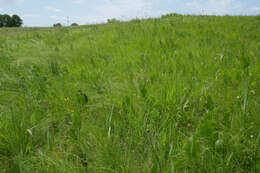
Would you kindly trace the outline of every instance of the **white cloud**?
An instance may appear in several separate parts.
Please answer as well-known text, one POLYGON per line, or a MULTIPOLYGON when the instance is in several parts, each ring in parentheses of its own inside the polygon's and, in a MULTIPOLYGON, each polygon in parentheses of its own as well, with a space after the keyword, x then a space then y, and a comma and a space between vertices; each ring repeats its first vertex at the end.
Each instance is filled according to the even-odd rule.
POLYGON ((22 15, 21 16, 21 17, 23 20, 30 21, 38 18, 39 16, 38 15, 30 14, 24 14, 22 15))
POLYGON ((248 8, 248 11, 252 13, 259 14, 260 14, 260 7, 251 7, 253 8, 248 8))
MULTIPOLYGON (((152 17, 161 15, 164 12, 156 8, 160 0, 102 0, 103 2, 102 4, 98 3, 93 9, 92 7, 92 13, 90 13, 86 15, 74 16, 70 16, 70 21, 72 22, 76 22, 80 24, 85 24, 105 22, 110 18, 115 18, 121 20, 128 20, 136 17, 140 18, 149 17, 147 16, 152 17)), ((88 1, 87 0, 72 0, 79 3, 83 3, 88 1)))
POLYGON ((70 17, 70 20, 71 22, 75 22, 81 24, 86 24, 101 23, 106 22, 106 19, 104 17, 95 15, 89 15, 87 16, 74 16, 70 17))
POLYGON ((0 9, 0 12, 4 11, 1 7, 0 9))
POLYGON ((97 14, 100 16, 107 18, 116 18, 127 19, 133 17, 140 17, 151 16, 151 15, 156 13, 156 4, 160 1, 158 0, 107 0, 100 6, 96 7, 97 14))
POLYGON ((54 20, 60 20, 64 21, 68 19, 67 18, 63 16, 58 16, 54 15, 49 17, 54 20))
POLYGON ((202 14, 200 13, 207 14, 212 14, 221 15, 228 14, 232 13, 237 10, 241 10, 243 7, 244 6, 240 2, 233 0, 209 0, 205 1, 199 0, 191 0, 193 1, 189 2, 186 3, 187 7, 191 10, 190 13, 196 13, 202 14))
POLYGON ((51 20, 55 21, 56 22, 62 23, 63 25, 67 25, 67 18, 63 16, 51 15, 53 16, 49 16, 51 20))
POLYGON ((62 10, 52 6, 45 6, 44 8, 49 11, 52 12, 59 13, 57 12, 62 12, 62 10))
POLYGON ((49 17, 52 18, 50 19, 57 20, 59 17, 55 15, 54 15, 49 17))
POLYGON ((31 14, 23 14, 22 17, 24 18, 35 17, 35 15, 31 14))

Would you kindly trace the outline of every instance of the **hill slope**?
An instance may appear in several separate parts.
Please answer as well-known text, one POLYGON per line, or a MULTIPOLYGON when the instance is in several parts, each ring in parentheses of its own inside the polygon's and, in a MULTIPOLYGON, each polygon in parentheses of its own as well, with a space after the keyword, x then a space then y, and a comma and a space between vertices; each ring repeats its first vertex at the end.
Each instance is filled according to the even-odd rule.
POLYGON ((168 15, 159 19, 137 20, 89 26, 55 29, 0 29, 0 171, 5 172, 150 172, 255 172, 260 170, 259 155, 260 133, 260 17, 238 17, 190 16, 168 15))

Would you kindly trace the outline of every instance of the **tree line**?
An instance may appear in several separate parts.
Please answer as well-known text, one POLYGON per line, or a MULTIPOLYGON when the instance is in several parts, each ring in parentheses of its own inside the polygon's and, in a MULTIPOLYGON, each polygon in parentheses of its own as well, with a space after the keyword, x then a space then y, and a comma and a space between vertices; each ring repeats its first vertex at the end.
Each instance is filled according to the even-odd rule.
MULTIPOLYGON (((53 24, 53 27, 62 27, 64 26, 60 23, 55 23, 57 24, 53 24)), ((76 23, 72 23, 71 26, 80 26, 76 23)))
POLYGON ((19 16, 15 14, 11 16, 7 14, 3 14, 2 16, 0 13, 0 28, 3 27, 18 27, 22 26, 23 22, 23 21, 19 16))

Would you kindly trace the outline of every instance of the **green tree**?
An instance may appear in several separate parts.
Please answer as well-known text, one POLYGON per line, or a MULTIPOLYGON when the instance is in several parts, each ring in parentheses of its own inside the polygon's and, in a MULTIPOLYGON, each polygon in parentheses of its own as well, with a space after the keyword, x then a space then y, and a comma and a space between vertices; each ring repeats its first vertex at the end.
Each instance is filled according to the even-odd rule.
POLYGON ((17 15, 8 16, 10 15, 7 14, 3 14, 5 15, 0 15, 0 27, 20 27, 23 23, 22 19, 17 15))
POLYGON ((72 23, 71 26, 80 26, 76 23, 72 23))
POLYGON ((3 27, 3 15, 0 14, 0 28, 3 27))
POLYGON ((5 14, 3 15, 2 15, 1 19, 2 27, 10 27, 11 25, 11 17, 9 15, 5 14))
POLYGON ((20 27, 23 23, 22 19, 17 15, 13 15, 11 18, 11 26, 9 27, 20 27))
POLYGON ((61 23, 57 23, 52 26, 54 27, 62 27, 62 24, 61 23))

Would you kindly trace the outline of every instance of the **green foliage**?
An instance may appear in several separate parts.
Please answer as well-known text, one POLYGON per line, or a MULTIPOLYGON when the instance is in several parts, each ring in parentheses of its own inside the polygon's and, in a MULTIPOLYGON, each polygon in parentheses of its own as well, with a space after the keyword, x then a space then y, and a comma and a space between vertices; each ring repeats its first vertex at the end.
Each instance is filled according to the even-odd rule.
POLYGON ((219 172, 223 173, 236 172, 260 173, 260 117, 260 50, 259 46, 260 30, 259 19, 254 16, 190 16, 170 14, 161 18, 141 20, 137 19, 127 22, 111 22, 104 24, 63 28, 59 29, 49 28, 0 28, 0 172, 120 172, 167 172, 219 172))
POLYGON ((71 26, 80 26, 76 23, 72 23, 71 26))
POLYGON ((166 14, 161 17, 163 18, 167 18, 180 16, 182 15, 175 13, 168 13, 170 14, 166 14))
POLYGON ((116 23, 120 22, 120 21, 114 18, 110 19, 109 20, 108 18, 107 23, 116 23))
POLYGON ((55 23, 57 24, 53 24, 53 27, 62 27, 62 24, 60 23, 55 23))
POLYGON ((2 15, 0 13, 0 28, 3 27, 18 27, 22 26, 23 22, 21 18, 17 15, 13 14, 15 15, 10 16, 6 14, 2 15))
POLYGON ((17 15, 12 15, 11 24, 12 27, 20 27, 23 23, 22 19, 17 15))
POLYGON ((11 23, 12 25, 11 21, 12 19, 9 15, 5 14, 4 15, 0 15, 0 27, 11 27, 11 23))

